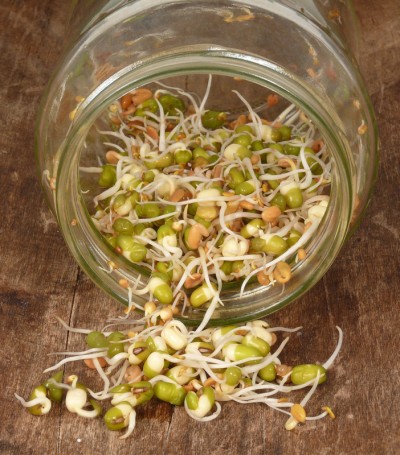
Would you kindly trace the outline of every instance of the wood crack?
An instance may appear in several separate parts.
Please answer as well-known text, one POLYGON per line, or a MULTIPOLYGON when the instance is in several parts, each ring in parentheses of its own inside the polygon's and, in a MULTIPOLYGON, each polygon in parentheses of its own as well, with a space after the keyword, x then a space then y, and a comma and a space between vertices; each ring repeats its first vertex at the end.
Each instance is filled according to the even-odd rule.
POLYGON ((162 455, 166 455, 167 453, 167 449, 169 441, 170 434, 171 432, 172 422, 175 410, 173 407, 171 413, 170 418, 168 424, 168 426, 165 438, 164 438, 162 450, 162 455))
MULTIPOLYGON (((72 322, 73 314, 75 309, 76 297, 80 279, 81 270, 78 266, 76 276, 72 297, 70 312, 68 320, 68 325, 71 326, 72 322)), ((58 425, 57 440, 56 445, 57 455, 61 455, 61 432, 62 422, 63 406, 60 406, 59 411, 59 417, 58 415, 59 420, 58 425)), ((65 348, 67 352, 70 338, 70 333, 67 329, 66 333, 65 348)), ((63 376, 65 375, 65 371, 66 365, 63 365, 63 376)))

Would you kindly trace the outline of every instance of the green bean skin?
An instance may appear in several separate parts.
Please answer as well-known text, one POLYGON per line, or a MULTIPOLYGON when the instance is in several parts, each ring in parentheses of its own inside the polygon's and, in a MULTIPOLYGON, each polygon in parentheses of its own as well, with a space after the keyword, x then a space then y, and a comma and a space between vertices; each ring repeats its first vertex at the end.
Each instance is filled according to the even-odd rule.
POLYGON ((300 385, 316 379, 319 373, 318 385, 324 383, 327 379, 327 371, 322 365, 310 364, 301 364, 303 365, 298 365, 293 368, 290 377, 293 384, 300 385))
POLYGON ((182 406, 186 395, 186 390, 182 387, 177 384, 174 384, 163 381, 158 381, 154 387, 154 395, 159 399, 167 402, 176 406, 182 406))

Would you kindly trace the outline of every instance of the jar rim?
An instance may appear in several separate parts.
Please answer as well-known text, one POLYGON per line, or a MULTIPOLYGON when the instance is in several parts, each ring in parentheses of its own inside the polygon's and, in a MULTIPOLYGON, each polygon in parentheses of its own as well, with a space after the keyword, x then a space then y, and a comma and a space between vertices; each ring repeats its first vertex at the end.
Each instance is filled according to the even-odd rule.
MULTIPOLYGON (((349 162, 349 156, 341 136, 330 126, 336 124, 322 102, 298 79, 273 63, 242 52, 220 48, 199 46, 198 48, 176 50, 171 54, 152 58, 151 60, 123 70, 105 82, 102 90, 98 90, 84 101, 79 109, 63 146, 57 176, 60 190, 56 192, 59 220, 68 244, 81 266, 92 279, 116 299, 128 304, 129 291, 120 287, 113 276, 107 270, 107 265, 110 261, 110 251, 97 241, 86 221, 88 217, 84 209, 77 210, 76 201, 80 199, 78 188, 78 168, 79 160, 76 155, 79 145, 101 112, 124 93, 130 90, 167 76, 182 74, 206 74, 213 73, 240 77, 273 90, 298 106, 312 119, 334 153, 337 174, 340 178, 332 185, 331 201, 325 219, 321 224, 318 236, 313 242, 313 252, 294 273, 307 275, 307 279, 302 279, 301 284, 289 294, 284 293, 281 297, 274 295, 274 301, 268 301, 268 295, 259 296, 263 291, 251 292, 258 297, 257 305, 252 305, 251 314, 245 312, 240 304, 217 312, 210 324, 237 322, 253 317, 260 317, 278 310, 300 296, 326 272, 339 251, 345 237, 351 219, 352 205, 344 202, 353 200, 349 162), (332 227, 335 219, 334 210, 340 213, 340 223, 332 227), (324 264, 316 269, 314 262, 317 255, 324 264), (69 189, 71 197, 65 198, 65 188, 69 189), (71 226, 71 219, 78 219, 78 223, 71 226)), ((196 313, 182 320, 190 325, 198 323, 203 313, 196 313)), ((120 268, 118 276, 124 277, 131 281, 132 274, 120 268)), ((112 257, 119 267, 124 264, 116 257, 112 257)))

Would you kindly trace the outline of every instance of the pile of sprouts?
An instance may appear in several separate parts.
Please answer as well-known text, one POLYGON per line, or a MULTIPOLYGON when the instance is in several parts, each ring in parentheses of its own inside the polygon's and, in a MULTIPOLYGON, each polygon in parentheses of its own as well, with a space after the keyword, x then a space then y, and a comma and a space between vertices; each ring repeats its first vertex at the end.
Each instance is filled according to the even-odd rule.
POLYGON ((109 430, 126 430, 121 438, 127 438, 135 428, 137 406, 143 405, 154 397, 185 409, 189 416, 200 421, 210 421, 219 416, 222 401, 235 401, 242 404, 262 403, 289 416, 284 427, 289 430, 304 422, 334 415, 330 407, 323 407, 322 412, 314 416, 307 415, 305 406, 319 385, 327 380, 327 371, 339 353, 342 342, 342 331, 338 327, 339 337, 334 353, 323 364, 307 363, 291 366, 282 364, 279 357, 290 337, 277 342, 279 333, 295 332, 301 329, 271 328, 265 321, 257 320, 240 325, 206 328, 216 308, 223 303, 220 295, 226 282, 237 282, 242 293, 248 283, 255 280, 265 288, 290 281, 292 265, 307 258, 307 248, 316 232, 328 206, 332 161, 326 146, 312 122, 292 104, 272 122, 262 119, 239 92, 233 92, 242 102, 247 113, 230 120, 228 112, 205 109, 211 86, 211 76, 202 101, 185 91, 160 84, 158 89, 138 88, 111 105, 108 112, 112 129, 98 132, 105 138, 105 162, 98 167, 82 168, 82 172, 98 174, 98 191, 93 200, 93 223, 112 248, 133 266, 146 270, 149 277, 145 286, 139 288, 139 281, 127 284, 130 297, 126 315, 113 321, 101 331, 73 328, 60 321, 67 330, 85 335, 87 348, 81 352, 60 352, 65 358, 46 370, 54 374, 32 392, 27 402, 16 394, 17 399, 34 415, 48 414, 54 402, 65 400, 66 409, 84 418, 103 417, 109 430), (103 388, 97 391, 80 382, 75 374, 65 377, 61 367, 77 361, 96 371, 103 382, 103 388), (196 329, 190 329, 182 322, 187 306, 205 309, 202 320, 196 329), (289 397, 292 391, 307 390, 300 402, 292 402, 289 397), (108 330, 117 325, 128 326, 125 330, 108 330), (139 296, 147 302, 139 305, 134 298, 139 296), (136 317, 128 319, 134 310, 138 310, 136 317))
POLYGON ((125 331, 95 331, 73 328, 60 321, 67 330, 86 335, 87 349, 81 352, 60 352, 56 354, 67 356, 44 372, 58 371, 33 390, 28 401, 17 395, 17 399, 34 415, 43 415, 49 413, 53 402, 60 402, 65 399, 66 409, 84 418, 96 418, 103 415, 107 428, 112 431, 127 429, 120 439, 128 437, 134 430, 136 422, 136 408, 154 398, 178 406, 183 406, 189 416, 198 421, 206 422, 217 418, 221 411, 221 402, 232 401, 243 404, 262 403, 288 416, 285 425, 286 430, 292 430, 299 424, 329 416, 336 418, 329 406, 323 406, 320 414, 308 416, 305 407, 319 385, 327 380, 328 370, 339 353, 342 343, 342 331, 338 326, 339 337, 337 345, 331 356, 322 364, 301 364, 293 366, 282 364, 279 357, 289 340, 286 336, 276 348, 279 332, 297 332, 301 327, 290 329, 282 327, 271 328, 265 321, 255 320, 242 325, 190 330, 181 322, 173 318, 162 308, 138 320, 124 321, 131 327, 125 331), (64 383, 62 368, 65 364, 84 360, 87 367, 96 371, 103 382, 103 390, 95 391, 78 381, 77 374, 69 375, 64 383), (306 393, 299 403, 289 400, 290 393, 305 389, 306 393), (110 402, 107 411, 103 412, 104 402, 110 402))

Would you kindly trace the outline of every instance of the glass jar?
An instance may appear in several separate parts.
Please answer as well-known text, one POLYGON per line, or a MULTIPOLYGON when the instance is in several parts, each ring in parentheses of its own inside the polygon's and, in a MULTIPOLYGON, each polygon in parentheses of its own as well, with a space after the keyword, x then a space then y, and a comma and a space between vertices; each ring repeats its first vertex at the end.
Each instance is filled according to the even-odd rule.
MULTIPOLYGON (((147 278, 130 265, 107 244, 90 220, 88 192, 94 185, 91 179, 80 174, 80 166, 94 166, 105 151, 98 134, 108 107, 127 92, 160 81, 202 95, 211 73, 215 81, 207 109, 218 108, 237 114, 242 108, 240 101, 229 95, 233 89, 239 89, 253 108, 263 111, 267 93, 273 93, 298 106, 320 131, 333 156, 332 184, 329 206, 315 236, 308 246, 306 259, 293 266, 292 278, 284 287, 274 286, 266 289, 254 284, 248 286, 242 295, 236 287, 225 289, 221 295, 224 305, 215 311, 211 324, 220 324, 261 317, 295 300, 317 282, 329 268, 346 239, 357 224, 369 200, 377 169, 377 129, 371 104, 353 54, 357 49, 355 14, 350 2, 324 0, 195 0, 114 0, 88 1, 76 5, 71 33, 72 39, 45 93, 37 126, 36 151, 42 181, 46 194, 69 248, 83 270, 109 295, 125 304, 130 300, 129 283, 139 283, 144 286, 147 278)), ((204 311, 189 309, 184 319, 190 324, 197 324, 204 311)), ((135 297, 139 304, 144 304, 145 298, 135 297)))

